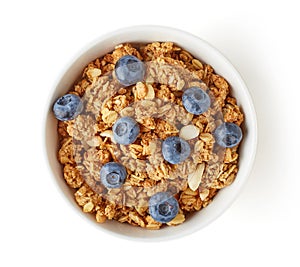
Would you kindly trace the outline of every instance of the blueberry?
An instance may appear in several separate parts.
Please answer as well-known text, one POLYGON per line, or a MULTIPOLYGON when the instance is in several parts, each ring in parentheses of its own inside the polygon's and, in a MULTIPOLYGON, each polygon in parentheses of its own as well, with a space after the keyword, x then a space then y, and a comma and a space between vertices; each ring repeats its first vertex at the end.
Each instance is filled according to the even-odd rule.
POLYGON ((105 187, 109 189, 112 188, 117 188, 121 187, 124 182, 126 178, 127 174, 125 167, 122 164, 114 162, 110 162, 108 163, 107 163, 101 168, 100 173, 100 179, 102 183, 105 187))
POLYGON ((65 121, 72 120, 76 117, 82 112, 83 106, 82 102, 79 96, 72 94, 67 94, 57 99, 53 106, 53 111, 56 118, 61 121, 65 121))
POLYGON ((160 192, 155 194, 150 198, 149 203, 149 212, 151 216, 154 220, 162 223, 166 223, 170 221, 174 218, 175 218, 178 212, 179 208, 178 202, 177 201, 170 193, 166 192, 160 192))
POLYGON ((225 122, 218 126, 215 131, 214 134, 216 141, 220 146, 225 147, 231 148, 235 146, 241 141, 242 137, 242 133, 241 128, 237 125, 233 123, 231 123, 225 122))
POLYGON ((145 67, 142 61, 137 58, 137 57, 130 55, 126 55, 124 56, 118 60, 115 66, 115 72, 117 80, 123 85, 125 86, 129 86, 143 80, 145 73, 145 67))
POLYGON ((113 132, 113 136, 116 142, 120 144, 127 145, 133 143, 136 139, 140 131, 140 129, 138 123, 133 119, 129 117, 122 117, 116 121, 112 128, 113 132))
POLYGON ((207 111, 211 104, 211 101, 209 96, 205 91, 198 87, 192 87, 184 91, 182 98, 182 101, 183 105, 188 112, 195 115, 199 115, 207 111))
POLYGON ((183 161, 188 158, 191 152, 190 146, 189 146, 188 142, 179 137, 175 136, 174 136, 166 138, 163 142, 162 147, 162 153, 165 160, 172 164, 177 164, 183 161))

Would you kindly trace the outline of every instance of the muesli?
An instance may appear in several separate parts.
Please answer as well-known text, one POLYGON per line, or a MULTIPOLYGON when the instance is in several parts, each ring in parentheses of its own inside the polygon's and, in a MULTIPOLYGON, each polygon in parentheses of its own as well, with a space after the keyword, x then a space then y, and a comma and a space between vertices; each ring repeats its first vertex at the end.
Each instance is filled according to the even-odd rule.
POLYGON ((53 109, 58 120, 58 132, 60 143, 57 160, 62 164, 64 179, 74 191, 75 200, 85 213, 94 213, 97 222, 103 223, 107 220, 114 220, 149 229, 159 229, 164 225, 177 225, 183 223, 187 217, 207 206, 213 199, 220 189, 230 185, 234 180, 238 171, 238 150, 242 135, 240 127, 245 118, 235 98, 230 94, 230 87, 227 81, 215 72, 210 65, 195 58, 189 52, 170 42, 156 42, 147 44, 120 44, 112 52, 94 60, 83 71, 82 75, 66 95, 55 102, 53 109))

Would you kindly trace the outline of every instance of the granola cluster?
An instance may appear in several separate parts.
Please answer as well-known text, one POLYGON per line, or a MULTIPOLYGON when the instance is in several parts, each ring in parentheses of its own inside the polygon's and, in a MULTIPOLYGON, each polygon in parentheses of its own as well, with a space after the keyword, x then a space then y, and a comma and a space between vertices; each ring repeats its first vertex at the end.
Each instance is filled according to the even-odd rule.
POLYGON ((127 223, 149 229, 158 229, 163 225, 153 220, 148 211, 148 200, 155 192, 170 191, 178 201, 180 209, 178 215, 166 225, 177 225, 183 223, 188 215, 205 207, 210 203, 219 190, 231 184, 234 180, 238 170, 238 146, 231 148, 222 148, 215 145, 213 130, 224 121, 241 125, 244 118, 235 98, 230 95, 230 86, 224 78, 215 73, 211 66, 195 58, 188 52, 170 42, 154 43, 136 46, 129 44, 118 45, 113 52, 91 62, 84 70, 82 76, 69 92, 80 96, 84 103, 84 111, 75 120, 58 123, 58 133, 61 140, 57 158, 63 167, 63 176, 69 186, 74 189, 74 195, 77 202, 82 208, 83 212, 95 214, 96 221, 100 223, 113 219, 123 223, 127 223), (113 70, 118 59, 127 54, 136 56, 144 62, 147 70, 144 81, 125 88, 115 79, 113 70), (208 89, 212 102, 208 111, 200 115, 194 115, 187 112, 182 105, 183 88, 197 85, 208 89), (164 139, 171 136, 179 136, 188 141, 192 150, 190 157, 180 164, 172 165, 165 161, 161 152, 161 144, 164 139), (124 115, 132 117, 140 124, 140 132, 136 141, 131 145, 118 145, 113 138, 112 127, 116 120, 124 115), (122 188, 106 189, 100 182, 99 173, 102 166, 111 161, 120 162, 127 170, 127 178, 122 188))

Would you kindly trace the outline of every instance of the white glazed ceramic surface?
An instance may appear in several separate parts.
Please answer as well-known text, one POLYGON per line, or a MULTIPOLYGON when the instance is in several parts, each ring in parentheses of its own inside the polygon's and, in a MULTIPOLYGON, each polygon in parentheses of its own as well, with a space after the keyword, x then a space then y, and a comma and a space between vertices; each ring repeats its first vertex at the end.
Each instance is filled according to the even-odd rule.
MULTIPOLYGON (((74 61, 69 64, 53 89, 46 112, 45 144, 46 150, 46 159, 48 162, 54 179, 60 190, 74 211, 86 218, 89 223, 101 230, 120 236, 137 240, 154 241, 171 239, 183 236, 194 232, 201 229, 210 223, 223 213, 232 203, 236 198, 246 181, 252 167, 255 155, 257 142, 257 125, 255 112, 249 92, 241 77, 229 61, 218 51, 200 38, 185 32, 172 28, 157 26, 134 26, 136 27, 125 28, 108 34, 101 37, 88 46, 75 57, 74 61), (57 160, 58 137, 57 134, 57 121, 51 112, 54 101, 69 90, 86 65, 91 61, 113 50, 116 45, 126 42, 148 43, 155 41, 172 41, 188 51, 197 58, 209 64, 214 68, 215 72, 225 77, 231 86, 233 96, 237 98, 238 103, 241 107, 245 115, 245 121, 243 125, 243 131, 244 137, 240 147, 239 170, 236 178, 233 184, 221 190, 216 196, 210 205, 198 212, 196 212, 181 225, 174 227, 165 227, 159 230, 147 230, 142 228, 120 223, 113 221, 107 221, 103 224, 98 224, 95 220, 93 215, 83 213, 81 209, 76 203, 74 199, 73 192, 66 184, 63 179, 61 166, 57 160)), ((88 228, 88 224, 82 226, 88 228)))

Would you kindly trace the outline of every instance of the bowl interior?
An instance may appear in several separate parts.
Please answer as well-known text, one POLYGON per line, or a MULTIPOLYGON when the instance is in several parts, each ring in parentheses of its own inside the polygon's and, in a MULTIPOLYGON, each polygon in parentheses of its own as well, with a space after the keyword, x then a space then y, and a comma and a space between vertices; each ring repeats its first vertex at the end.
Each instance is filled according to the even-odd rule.
POLYGON ((69 64, 53 89, 53 93, 49 101, 46 118, 46 130, 45 134, 46 152, 47 159, 57 184, 62 192, 76 211, 97 227, 112 233, 126 237, 132 237, 136 239, 151 240, 161 240, 173 238, 189 234, 204 227, 224 212, 236 198, 247 178, 253 163, 256 149, 257 135, 256 117, 251 98, 247 89, 241 77, 229 61, 214 48, 204 41, 193 35, 175 29, 156 26, 138 26, 120 30, 106 35, 97 40, 80 52, 78 56, 69 64), (237 100, 245 115, 245 121, 243 125, 243 131, 244 137, 240 148, 239 171, 233 184, 223 189, 217 194, 212 203, 186 220, 184 224, 174 227, 168 227, 158 230, 147 230, 137 227, 112 221, 108 221, 103 224, 99 224, 94 220, 94 216, 83 213, 76 203, 73 196, 73 192, 66 184, 62 176, 62 169, 57 160, 57 151, 58 145, 57 130, 57 122, 51 111, 54 101, 69 90, 84 68, 89 62, 113 50, 115 46, 121 43, 128 42, 146 43, 154 41, 172 41, 188 51, 196 57, 212 66, 218 74, 224 76, 231 86, 232 94, 237 100))

